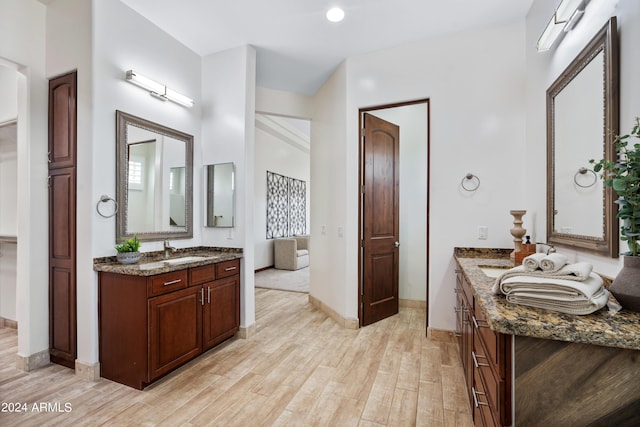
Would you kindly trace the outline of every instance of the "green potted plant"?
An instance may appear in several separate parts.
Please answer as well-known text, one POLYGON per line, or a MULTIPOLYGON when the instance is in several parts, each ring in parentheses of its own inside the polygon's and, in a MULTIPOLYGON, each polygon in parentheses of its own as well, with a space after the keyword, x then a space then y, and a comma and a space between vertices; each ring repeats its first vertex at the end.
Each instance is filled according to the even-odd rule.
POLYGON ((126 264, 133 264, 138 262, 141 256, 139 250, 141 243, 135 234, 132 238, 123 240, 121 244, 116 245, 115 248, 117 252, 117 259, 119 263, 126 264))
POLYGON ((619 206, 617 217, 621 222, 621 240, 627 243, 629 251, 624 253, 623 268, 612 283, 610 290, 623 307, 635 311, 640 311, 640 143, 636 143, 629 147, 630 138, 640 138, 640 117, 636 117, 634 126, 629 134, 615 137, 613 142, 615 146, 616 159, 589 160, 594 166, 594 172, 603 171, 602 177, 606 186, 614 189, 618 197, 615 203, 619 206))

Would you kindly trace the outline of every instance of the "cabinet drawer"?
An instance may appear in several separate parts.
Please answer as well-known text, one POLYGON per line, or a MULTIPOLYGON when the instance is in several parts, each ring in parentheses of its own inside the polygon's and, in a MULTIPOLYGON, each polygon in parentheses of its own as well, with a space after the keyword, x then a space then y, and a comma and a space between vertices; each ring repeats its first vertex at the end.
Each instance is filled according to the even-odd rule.
POLYGON ((487 393, 479 371, 478 369, 474 369, 474 378, 472 392, 472 403, 474 411, 474 422, 475 426, 490 426, 492 427, 500 425, 495 421, 494 412, 487 398, 487 393))
POLYGON ((216 269, 215 274, 216 279, 220 279, 222 278, 240 274, 240 260, 232 260, 230 261, 226 261, 215 264, 216 269))
POLYGON ((482 381, 484 391, 486 395, 486 400, 494 413, 499 414, 500 390, 501 381, 497 379, 489 363, 482 347, 477 339, 477 333, 474 339, 474 346, 473 353, 474 367, 482 381))
POLYGON ((479 306, 474 312, 473 325, 477 336, 481 338, 482 343, 486 349, 487 354, 486 355, 489 361, 493 364, 495 369, 497 370, 499 364, 501 363, 499 349, 499 343, 498 334, 492 330, 490 328, 479 306))
POLYGON ((215 280, 215 264, 212 264, 199 267, 191 268, 189 272, 190 276, 190 286, 197 285, 215 280))
POLYGON ((148 288, 149 296, 155 296, 186 288, 188 284, 187 270, 180 270, 150 277, 148 280, 148 288))

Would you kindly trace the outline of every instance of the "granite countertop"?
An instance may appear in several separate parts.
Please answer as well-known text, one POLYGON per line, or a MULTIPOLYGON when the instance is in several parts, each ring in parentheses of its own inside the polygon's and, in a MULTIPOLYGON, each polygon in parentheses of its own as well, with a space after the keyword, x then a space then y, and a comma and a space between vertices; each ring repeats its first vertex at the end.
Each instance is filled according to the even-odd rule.
POLYGON ((121 274, 140 276, 149 276, 159 274, 226 261, 242 258, 243 254, 242 249, 232 248, 206 247, 195 247, 179 249, 172 253, 169 260, 178 258, 196 256, 205 258, 198 260, 174 264, 166 263, 163 255, 164 251, 146 252, 142 253, 142 258, 135 264, 120 264, 115 257, 94 258, 94 271, 103 272, 109 272, 121 274))
MULTIPOLYGON (((489 249, 455 248, 454 256, 461 268, 462 273, 473 290, 477 303, 485 315, 491 329, 497 332, 506 334, 564 341, 578 342, 613 347, 640 350, 640 313, 623 310, 614 315, 610 314, 607 307, 588 315, 572 315, 515 304, 507 302, 504 295, 494 295, 491 290, 495 278, 487 277, 479 267, 512 267, 513 263, 509 258, 510 249, 489 249)), ((603 277, 607 287, 612 278, 603 277)))

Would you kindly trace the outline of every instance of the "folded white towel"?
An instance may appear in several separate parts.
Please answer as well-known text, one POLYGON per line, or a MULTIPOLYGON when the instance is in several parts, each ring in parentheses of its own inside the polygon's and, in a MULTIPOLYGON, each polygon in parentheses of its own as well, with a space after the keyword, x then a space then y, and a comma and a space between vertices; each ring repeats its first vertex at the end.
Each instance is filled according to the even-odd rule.
POLYGON ((501 283, 511 277, 518 276, 536 277, 540 278, 559 279, 574 281, 583 281, 590 277, 593 268, 591 264, 584 262, 577 263, 569 264, 554 272, 546 272, 541 270, 527 271, 524 266, 518 266, 511 269, 507 270, 495 280, 492 290, 496 294, 501 294, 501 283))
POLYGON ((507 301, 518 304, 576 315, 584 315, 592 313, 607 305, 609 297, 609 292, 601 286, 598 291, 588 299, 582 299, 584 298, 566 300, 562 298, 552 297, 548 297, 544 294, 523 292, 511 292, 506 297, 507 301))
POLYGON ((536 270, 540 268, 540 263, 547 255, 543 253, 535 253, 524 258, 522 264, 527 271, 532 271, 536 270))
POLYGON ((528 275, 513 276, 506 279, 501 282, 500 291, 506 295, 517 293, 536 294, 549 298, 567 301, 583 299, 588 299, 600 291, 603 286, 603 281, 601 277, 592 272, 586 280, 580 281, 543 277, 535 277, 528 275))
POLYGON ((546 256, 540 261, 540 267, 543 271, 548 272, 554 272, 559 270, 566 265, 568 260, 566 256, 558 253, 553 253, 546 256))

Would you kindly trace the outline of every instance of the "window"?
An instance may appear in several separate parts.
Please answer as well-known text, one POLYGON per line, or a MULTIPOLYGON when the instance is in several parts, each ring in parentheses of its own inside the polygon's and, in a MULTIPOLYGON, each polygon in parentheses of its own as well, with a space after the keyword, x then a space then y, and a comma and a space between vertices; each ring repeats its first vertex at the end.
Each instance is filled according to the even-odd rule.
POLYGON ((131 190, 144 190, 143 172, 144 166, 143 160, 134 158, 129 160, 128 165, 128 188, 131 190))

